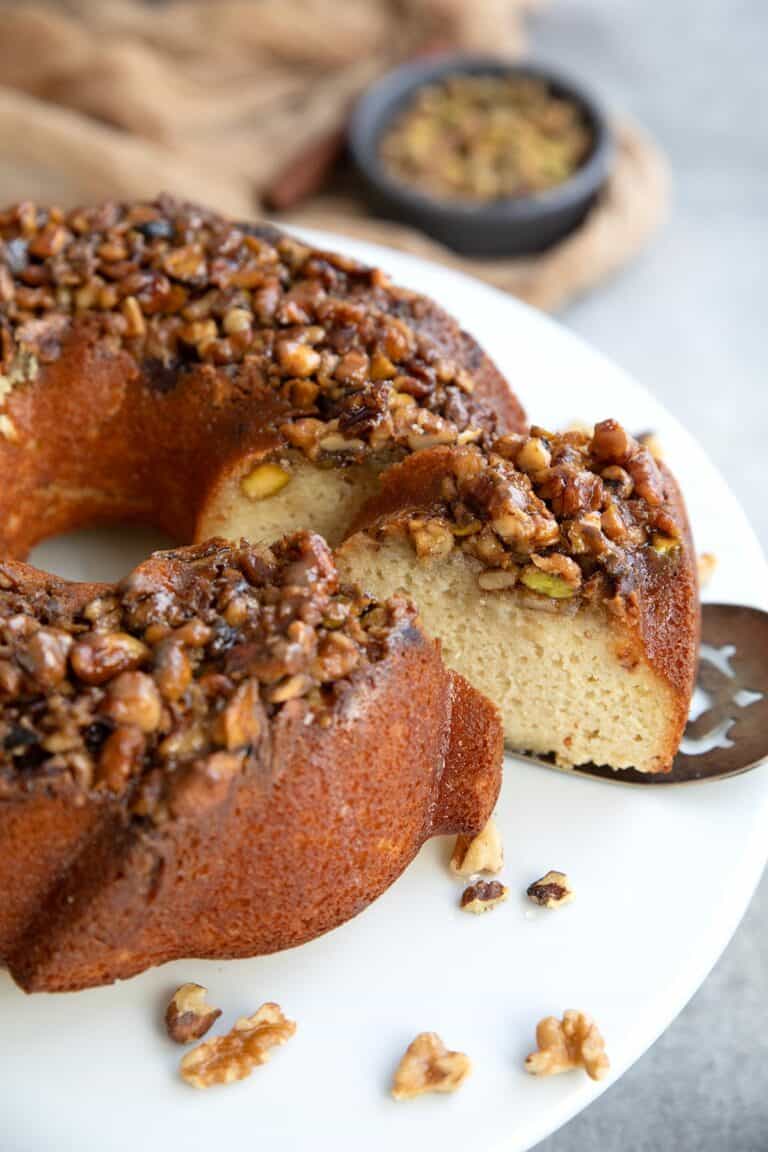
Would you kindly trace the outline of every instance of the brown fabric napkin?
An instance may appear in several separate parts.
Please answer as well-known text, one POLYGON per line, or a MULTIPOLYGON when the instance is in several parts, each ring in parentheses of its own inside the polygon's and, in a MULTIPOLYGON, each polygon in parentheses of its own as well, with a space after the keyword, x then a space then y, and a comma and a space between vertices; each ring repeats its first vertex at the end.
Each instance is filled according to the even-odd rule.
MULTIPOLYGON (((64 0, 58 3, 0 2, 0 145, 4 160, 0 175, 0 202, 33 198, 68 205, 109 196, 129 198, 152 195, 163 189, 232 214, 251 216, 265 210, 265 203, 290 204, 299 186, 313 192, 339 151, 344 121, 354 98, 376 77, 403 60, 442 46, 517 56, 524 48, 524 16, 537 0, 328 0, 178 0, 150 5, 141 0, 64 0)), ((479 261, 463 259, 408 228, 367 217, 362 203, 330 194, 312 195, 285 218, 390 244, 471 272, 542 307, 553 308, 612 273, 640 248, 658 223, 665 200, 664 166, 654 145, 636 128, 628 124, 617 127, 617 160, 606 192, 580 230, 542 256, 524 260, 479 261)))

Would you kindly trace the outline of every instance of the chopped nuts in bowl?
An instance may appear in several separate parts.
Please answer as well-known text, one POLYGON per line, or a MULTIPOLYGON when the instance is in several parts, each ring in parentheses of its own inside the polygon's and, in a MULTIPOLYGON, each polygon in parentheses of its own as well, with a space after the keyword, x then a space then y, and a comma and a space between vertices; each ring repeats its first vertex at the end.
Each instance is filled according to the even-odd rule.
POLYGON ((554 94, 545 80, 518 74, 481 75, 456 72, 420 88, 384 132, 378 148, 383 165, 395 179, 430 196, 442 199, 486 202, 512 197, 530 196, 553 188, 569 179, 588 156, 594 142, 581 109, 574 101, 554 94))
POLYGON ((353 112, 349 136, 351 152, 373 206, 380 212, 418 227, 459 252, 477 256, 498 257, 541 251, 566 235, 584 218, 607 178, 612 160, 611 135, 604 115, 580 85, 549 69, 488 56, 461 55, 426 58, 394 70, 368 89, 353 112))

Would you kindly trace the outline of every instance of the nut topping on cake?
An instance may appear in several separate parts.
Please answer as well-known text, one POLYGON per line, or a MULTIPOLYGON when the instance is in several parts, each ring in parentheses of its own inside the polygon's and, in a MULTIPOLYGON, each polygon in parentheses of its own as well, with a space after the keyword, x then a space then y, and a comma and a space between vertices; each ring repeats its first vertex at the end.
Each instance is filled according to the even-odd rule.
MULTIPOLYGON (((125 205, 112 202, 66 213, 24 202, 0 214, 0 299, 4 322, 0 332, 0 407, 4 388, 33 377, 31 367, 56 361, 72 328, 81 328, 98 337, 105 352, 127 351, 139 362, 149 381, 166 390, 195 363, 223 369, 221 388, 236 390, 239 374, 268 388, 285 414, 279 422, 284 439, 313 459, 355 457, 384 448, 402 453, 441 444, 457 444, 465 432, 479 438, 495 433, 496 415, 475 397, 472 375, 444 355, 437 341, 425 339, 408 323, 420 317, 419 298, 391 286, 382 274, 345 257, 315 251, 267 226, 233 223, 197 207, 162 196, 154 202, 125 205)), ((276 473, 248 481, 254 500, 273 493, 276 473)), ((9 415, 0 416, 0 435, 14 440, 15 428, 9 415)))
POLYGON ((629 595, 637 580, 637 563, 642 555, 647 563, 674 563, 679 549, 682 529, 667 499, 664 476, 651 454, 614 420, 605 420, 591 431, 571 430, 559 435, 534 426, 529 436, 509 435, 497 439, 489 449, 474 445, 459 447, 445 457, 440 497, 430 508, 402 512, 383 521, 371 531, 385 535, 405 532, 419 559, 441 559, 456 548, 481 563, 478 585, 488 592, 513 588, 554 601, 578 601, 629 595))
POLYGON ((301 702, 309 722, 326 723, 351 675, 385 658, 390 644, 412 619, 415 611, 400 599, 377 605, 355 588, 340 588, 331 554, 321 538, 302 532, 266 551, 216 540, 194 549, 157 554, 128 577, 111 596, 93 600, 80 610, 65 608, 66 598, 19 590, 0 564, 0 743, 4 751, 0 779, 46 788, 66 786, 127 794, 134 817, 161 822, 170 814, 189 814, 223 800, 234 781, 258 760, 269 721, 281 708, 301 702))

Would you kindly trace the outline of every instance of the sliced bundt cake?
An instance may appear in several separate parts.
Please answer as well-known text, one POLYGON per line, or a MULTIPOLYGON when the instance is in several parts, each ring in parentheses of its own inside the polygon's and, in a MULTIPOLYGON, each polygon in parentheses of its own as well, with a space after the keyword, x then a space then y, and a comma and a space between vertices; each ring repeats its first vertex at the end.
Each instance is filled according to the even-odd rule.
POLYGON ((576 431, 557 436, 544 430, 501 438, 487 455, 476 448, 434 450, 412 457, 386 474, 381 491, 362 512, 357 529, 338 551, 339 570, 380 597, 401 588, 416 601, 427 631, 441 639, 444 658, 501 708, 508 743, 521 750, 554 755, 559 765, 594 763, 655 773, 670 768, 685 725, 694 681, 698 636, 698 608, 695 561, 683 504, 673 477, 615 422, 607 419, 590 434, 576 431))

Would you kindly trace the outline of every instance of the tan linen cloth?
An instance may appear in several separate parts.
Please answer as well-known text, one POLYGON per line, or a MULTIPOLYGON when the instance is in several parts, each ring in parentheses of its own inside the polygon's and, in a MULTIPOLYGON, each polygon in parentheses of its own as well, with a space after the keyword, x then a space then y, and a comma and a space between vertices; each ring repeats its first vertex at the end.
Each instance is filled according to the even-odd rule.
MULTIPOLYGON (((376 77, 398 62, 440 45, 517 57, 525 46, 524 16, 537 0, 183 0, 149 6, 142 0, 64 0, 58 3, 0 2, 0 150, 0 203, 29 198, 69 205, 106 197, 133 198, 169 191, 235 215, 251 216, 263 210, 261 198, 291 162, 342 127, 352 100, 376 77)), ((633 256, 657 226, 666 200, 663 162, 651 141, 633 125, 617 126, 616 162, 604 194, 581 228, 543 255, 523 260, 480 261, 462 258, 413 230, 367 216, 364 204, 326 194, 312 197, 286 219, 386 243, 467 270, 540 306, 553 309, 603 279, 633 256)))

